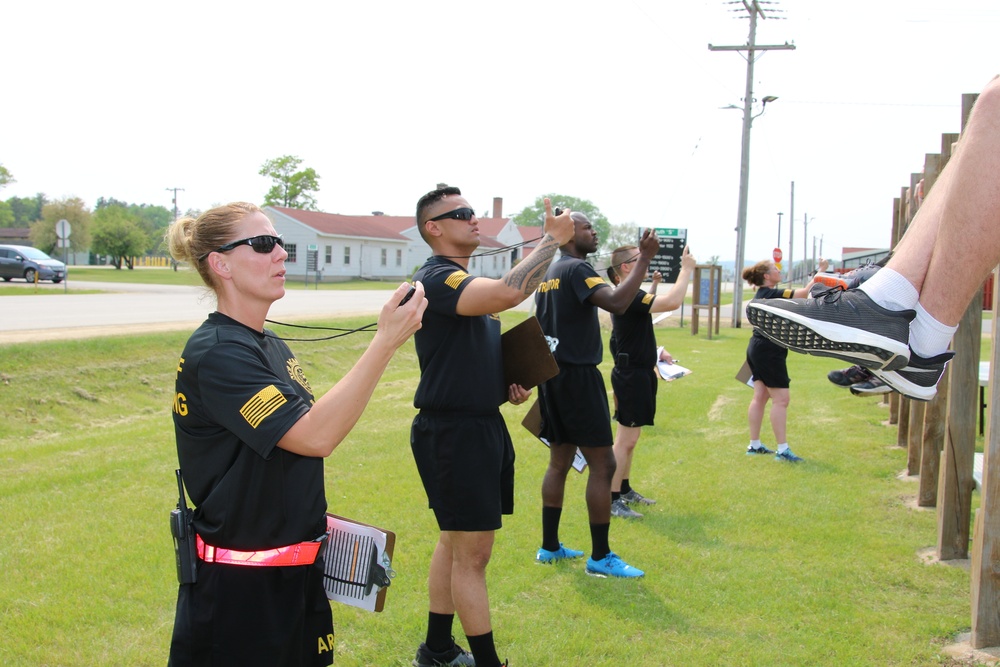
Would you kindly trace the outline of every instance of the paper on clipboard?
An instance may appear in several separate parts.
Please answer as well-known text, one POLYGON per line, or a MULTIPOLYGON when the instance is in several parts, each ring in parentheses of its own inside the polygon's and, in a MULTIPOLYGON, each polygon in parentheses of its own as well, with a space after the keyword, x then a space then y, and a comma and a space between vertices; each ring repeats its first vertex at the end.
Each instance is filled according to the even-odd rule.
POLYGON ((550 350, 537 318, 533 315, 501 335, 501 348, 504 372, 505 388, 516 383, 526 389, 530 389, 557 375, 559 371, 557 363, 550 350))
POLYGON ((661 360, 657 362, 657 371, 662 380, 671 381, 692 373, 692 371, 676 363, 670 363, 661 360))
MULTIPOLYGON (((541 428, 541 414, 539 401, 536 399, 526 414, 522 421, 522 425, 545 445, 550 446, 548 441, 540 436, 541 428)), ((582 473, 587 465, 586 460, 578 448, 577 448, 572 466, 578 472, 582 473)))
POLYGON ((754 379, 748 363, 745 360, 735 377, 736 380, 752 388, 754 387, 754 379))
POLYGON ((394 550, 395 536, 393 532, 327 513, 328 535, 323 547, 322 554, 324 561, 324 587, 328 599, 375 612, 381 612, 384 607, 386 590, 395 574, 391 567, 391 558, 394 550))

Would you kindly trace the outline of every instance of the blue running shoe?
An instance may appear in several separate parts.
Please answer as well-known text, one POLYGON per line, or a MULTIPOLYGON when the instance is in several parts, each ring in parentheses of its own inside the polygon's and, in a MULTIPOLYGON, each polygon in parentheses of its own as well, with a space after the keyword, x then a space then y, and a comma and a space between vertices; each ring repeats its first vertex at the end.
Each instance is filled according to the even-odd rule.
POLYGON ((747 455, 768 454, 772 454, 775 452, 769 449, 765 446, 762 443, 759 447, 755 447, 749 444, 746 451, 747 455))
POLYGON ((542 548, 539 549, 536 555, 536 562, 547 564, 556 562, 561 560, 574 559, 583 556, 583 552, 564 547, 561 542, 558 550, 552 551, 542 548))
POLYGON ((638 578, 644 576, 644 572, 627 564, 618 556, 615 553, 611 552, 598 562, 589 557, 586 566, 586 573, 593 576, 602 577, 638 578))
POLYGON ((785 449, 784 451, 780 452, 775 455, 775 459, 780 461, 799 462, 805 460, 794 454, 791 449, 785 449))

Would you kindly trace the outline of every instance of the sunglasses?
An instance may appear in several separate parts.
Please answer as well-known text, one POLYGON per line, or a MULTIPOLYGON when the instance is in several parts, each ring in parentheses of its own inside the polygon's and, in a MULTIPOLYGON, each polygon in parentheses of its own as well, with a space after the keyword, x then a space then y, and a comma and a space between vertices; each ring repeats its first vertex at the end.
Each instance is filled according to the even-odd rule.
POLYGON ((429 219, 427 222, 434 221, 438 221, 446 219, 452 219, 465 221, 469 221, 476 215, 472 208, 466 208, 462 207, 429 219))
POLYGON ((242 245, 249 245, 257 253, 264 254, 268 254, 272 252, 276 245, 284 248, 284 242, 280 236, 266 235, 261 235, 233 241, 203 255, 199 259, 200 262, 209 256, 212 252, 225 252, 236 248, 242 245))

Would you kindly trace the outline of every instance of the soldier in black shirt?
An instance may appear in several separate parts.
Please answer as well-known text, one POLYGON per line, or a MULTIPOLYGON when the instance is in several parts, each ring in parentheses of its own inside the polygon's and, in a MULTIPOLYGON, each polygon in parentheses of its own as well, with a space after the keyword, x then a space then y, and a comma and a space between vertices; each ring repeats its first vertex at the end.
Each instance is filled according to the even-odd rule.
MULTIPOLYGON (((787 350, 766 338, 756 327, 748 344, 746 355, 747 363, 752 373, 754 393, 748 411, 750 442, 746 450, 748 455, 775 453, 760 442, 760 438, 766 405, 771 401, 770 420, 777 444, 775 459, 792 462, 801 462, 802 458, 794 454, 787 444, 787 411, 790 400, 790 380, 787 370, 787 350)), ((799 289, 779 289, 777 286, 781 279, 781 272, 771 260, 763 260, 744 270, 742 278, 751 285, 759 288, 754 299, 789 298, 801 298, 808 295, 814 281, 799 289)))
POLYGON ((444 186, 425 195, 418 201, 416 217, 419 232, 435 254, 413 276, 425 286, 429 306, 415 340, 421 375, 413 405, 419 409, 411 428, 411 448, 440 532, 430 565, 428 626, 425 642, 419 646, 413 666, 458 665, 499 666, 491 624, 485 572, 502 515, 513 512, 514 450, 499 407, 506 400, 520 405, 531 393, 518 385, 504 386, 498 313, 519 304, 532 294, 558 248, 574 231, 568 212, 554 217, 547 199, 545 233, 535 250, 499 280, 468 275, 469 258, 479 245, 478 218, 458 188, 444 186), (451 626, 456 612, 470 645, 472 655, 454 642, 451 626))
MULTIPOLYGON (((666 295, 648 294, 640 288, 625 313, 612 315, 612 353, 615 364, 611 377, 612 387, 617 400, 615 419, 618 425, 613 448, 616 460, 616 470, 612 484, 612 515, 627 518, 637 518, 642 515, 629 508, 627 504, 655 504, 652 500, 644 496, 630 486, 630 471, 635 448, 643 426, 654 424, 658 376, 653 366, 658 362, 656 340, 650 314, 673 311, 682 306, 696 262, 686 246, 681 257, 681 269, 673 286, 666 295)), ((639 258, 639 248, 630 245, 617 248, 612 254, 612 267, 608 270, 613 283, 617 285, 632 272, 639 258)), ((658 271, 654 277, 654 291, 660 275, 658 271)))
POLYGON ((612 313, 623 313, 634 298, 659 245, 655 234, 648 230, 643 234, 636 270, 617 288, 611 288, 584 259, 598 248, 597 235, 586 215, 576 212, 572 214, 575 225, 574 237, 560 248, 562 255, 549 269, 536 294, 537 316, 559 366, 559 374, 540 386, 541 436, 550 444, 550 460, 542 485, 543 540, 535 559, 545 563, 582 556, 582 551, 567 548, 559 542, 558 531, 563 503, 566 477, 578 446, 589 466, 586 496, 593 548, 585 570, 596 576, 640 577, 644 572, 627 564, 610 549, 608 535, 610 523, 611 483, 616 467, 607 398, 603 377, 597 367, 602 359, 603 349, 597 307, 612 313))
POLYGON ((269 665, 295 667, 333 664, 334 631, 330 606, 323 587, 323 562, 316 554, 326 532, 323 461, 355 425, 393 353, 418 328, 426 303, 419 284, 406 306, 398 306, 410 286, 402 284, 382 310, 374 338, 357 363, 342 380, 317 400, 300 365, 285 343, 263 328, 270 305, 284 294, 286 252, 269 219, 254 204, 236 203, 211 209, 197 218, 182 218, 171 225, 166 235, 173 258, 193 265, 217 298, 217 308, 189 339, 177 367, 173 413, 179 462, 194 509, 194 529, 197 535, 197 582, 180 584, 169 661, 171 667, 269 665))

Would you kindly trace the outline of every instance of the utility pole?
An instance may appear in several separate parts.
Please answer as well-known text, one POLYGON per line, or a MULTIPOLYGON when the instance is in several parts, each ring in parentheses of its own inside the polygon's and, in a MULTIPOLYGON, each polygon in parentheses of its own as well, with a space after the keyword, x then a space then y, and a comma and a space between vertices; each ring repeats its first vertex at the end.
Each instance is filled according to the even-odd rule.
MULTIPOLYGON (((748 40, 745 45, 727 46, 707 45, 710 51, 731 51, 746 52, 747 71, 744 102, 739 199, 737 222, 737 242, 735 268, 733 314, 733 328, 741 328, 743 311, 742 298, 742 273, 744 261, 749 174, 749 144, 752 121, 753 85, 753 70, 757 52, 771 50, 794 50, 795 46, 787 42, 782 45, 756 45, 757 18, 765 19, 782 10, 767 9, 768 15, 761 6, 761 0, 734 0, 727 4, 742 5, 742 9, 733 10, 738 12, 745 10, 749 16, 750 26, 748 40)), ((765 98, 764 105, 769 100, 765 98)))
POLYGON ((173 200, 172 198, 174 220, 176 221, 178 218, 177 193, 179 191, 184 191, 184 188, 178 188, 166 188, 167 191, 171 191, 173 194, 173 200))
POLYGON ((807 214, 805 212, 803 215, 804 232, 803 230, 803 258, 804 274, 808 272, 809 269, 806 265, 809 257, 808 250, 808 225, 810 220, 807 214))
POLYGON ((778 212, 778 234, 776 247, 780 248, 781 244, 781 220, 784 212, 778 212))
POLYGON ((793 276, 794 264, 793 260, 794 242, 794 198, 794 181, 791 182, 790 207, 789 243, 788 274, 789 283, 794 286, 793 276))

